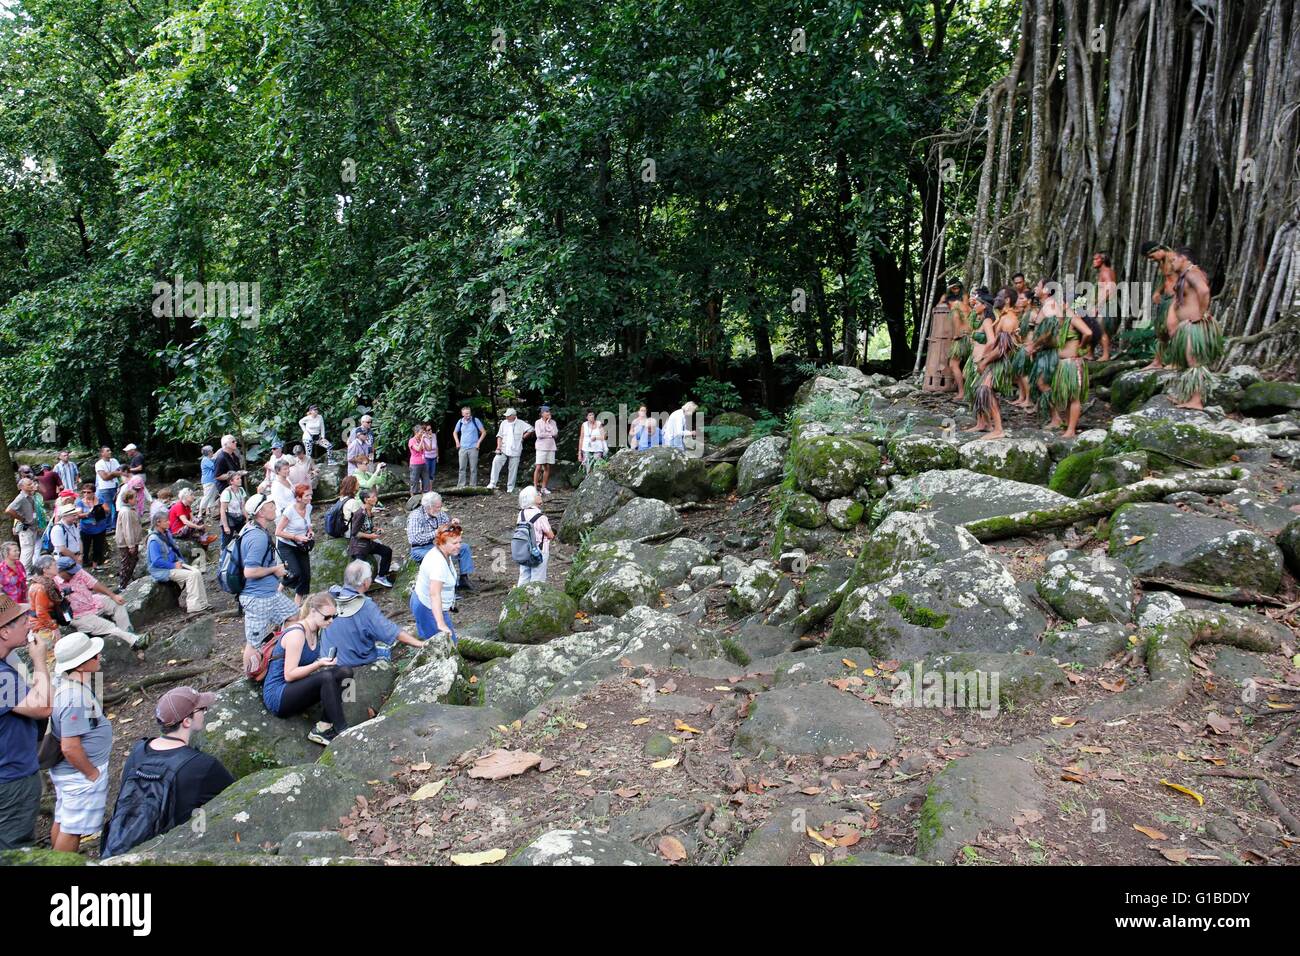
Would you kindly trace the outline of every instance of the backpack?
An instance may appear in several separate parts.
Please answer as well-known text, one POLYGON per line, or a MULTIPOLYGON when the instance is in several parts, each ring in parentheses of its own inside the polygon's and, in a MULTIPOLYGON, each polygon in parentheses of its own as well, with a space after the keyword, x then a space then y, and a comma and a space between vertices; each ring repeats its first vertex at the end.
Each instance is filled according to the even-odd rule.
POLYGON ((227 542, 221 554, 218 566, 217 583, 221 590, 236 597, 242 592, 245 582, 242 549, 242 529, 227 542))
POLYGON ((52 555, 54 551, 50 535, 56 523, 51 521, 46 527, 42 535, 38 548, 38 555, 52 555))
POLYGON ((149 751, 147 737, 138 742, 129 759, 129 772, 124 774, 113 815, 104 828, 101 844, 101 859, 124 853, 144 842, 173 828, 176 824, 176 778, 183 767, 200 754, 194 749, 185 761, 175 763, 163 757, 172 751, 149 751))
POLYGON ((259 649, 259 661, 257 669, 251 672, 246 672, 247 679, 253 683, 263 683, 268 672, 275 649, 279 646, 280 640, 284 632, 283 627, 265 639, 259 649))
POLYGON ((324 529, 329 536, 335 538, 343 538, 347 536, 347 528, 343 519, 343 509, 346 503, 347 499, 340 498, 327 512, 324 518, 324 529))
POLYGON ((531 519, 524 520, 522 509, 519 520, 511 537, 511 555, 516 564, 531 568, 539 566, 542 562, 543 556, 540 547, 535 543, 534 526, 542 515, 540 512, 531 519))

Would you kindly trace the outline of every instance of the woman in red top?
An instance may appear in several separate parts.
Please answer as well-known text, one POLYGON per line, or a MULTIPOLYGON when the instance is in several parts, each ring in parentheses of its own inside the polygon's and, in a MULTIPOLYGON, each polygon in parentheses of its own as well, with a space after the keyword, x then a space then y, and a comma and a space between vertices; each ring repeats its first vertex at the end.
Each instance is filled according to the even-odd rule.
POLYGON ((26 603, 28 594, 26 570, 20 560, 21 552, 20 546, 14 542, 5 542, 2 550, 3 560, 0 560, 0 588, 17 604, 26 603))

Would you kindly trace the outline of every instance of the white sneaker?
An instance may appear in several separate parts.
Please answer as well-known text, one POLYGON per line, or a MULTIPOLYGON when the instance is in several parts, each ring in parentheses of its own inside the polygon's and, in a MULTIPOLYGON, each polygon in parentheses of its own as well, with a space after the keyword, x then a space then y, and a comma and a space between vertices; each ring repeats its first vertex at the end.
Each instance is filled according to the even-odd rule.
POLYGON ((374 579, 374 584, 387 588, 392 588, 393 584, 385 577, 381 576, 374 579))
POLYGON ((545 487, 541 489, 541 493, 545 496, 550 496, 552 493, 550 489, 545 487))

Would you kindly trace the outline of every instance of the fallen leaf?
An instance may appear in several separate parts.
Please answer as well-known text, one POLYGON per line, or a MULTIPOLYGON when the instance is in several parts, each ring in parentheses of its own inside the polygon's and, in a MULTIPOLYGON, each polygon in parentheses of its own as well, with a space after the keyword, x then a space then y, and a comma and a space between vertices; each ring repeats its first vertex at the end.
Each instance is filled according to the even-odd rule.
POLYGON ((461 866, 478 866, 496 863, 506 858, 507 850, 498 848, 479 852, 462 854, 453 854, 450 858, 452 863, 461 866))
POLYGON ((639 717, 631 721, 632 725, 637 726, 643 725, 650 722, 651 718, 647 717, 639 717))
POLYGON ((1043 814, 1035 809, 1029 808, 1025 808, 1017 811, 1013 818, 1013 822, 1014 826, 1019 827, 1038 822, 1043 819, 1043 814))
POLYGON ((1145 835, 1149 838, 1155 840, 1168 840, 1167 835, 1156 829, 1135 824, 1132 827, 1137 831, 1145 835))
POLYGON ((674 722, 674 729, 682 733, 699 734, 703 732, 692 727, 679 719, 674 722))
POLYGON ((838 845, 834 840, 825 838, 811 827, 806 827, 806 835, 810 838, 821 844, 833 849, 838 845))
POLYGON ((1079 751, 1083 753, 1099 755, 1108 754, 1112 752, 1110 748, 1102 746, 1079 746, 1079 751))
POLYGON ((1054 725, 1067 728, 1072 727, 1079 722, 1082 718, 1071 716, 1052 716, 1050 722, 1054 725))
POLYGON ((1191 797, 1197 801, 1199 805, 1203 806, 1205 801, 1202 795, 1184 786, 1161 779, 1160 783, 1165 786, 1191 797))
POLYGON ((526 751, 511 751, 503 749, 496 749, 478 759, 468 771, 468 777, 479 779, 497 780, 522 774, 540 765, 542 759, 540 755, 526 751))
POLYGON ((588 724, 584 722, 575 721, 573 725, 576 728, 580 730, 584 730, 588 729, 588 724))
POLYGON ((854 661, 848 658, 843 658, 841 662, 844 666, 852 669, 856 669, 857 665, 854 661))
POLYGON ((1116 693, 1123 691, 1126 687, 1127 681, 1125 677, 1120 677, 1115 680, 1110 681, 1100 677, 1098 682, 1101 687, 1109 692, 1116 693))
POLYGON ((651 764, 652 769, 669 769, 679 764, 680 758, 676 757, 666 758, 655 762, 651 764))
POLYGON ((1161 849, 1157 848, 1163 857, 1171 862, 1180 863, 1186 862, 1189 856, 1189 851, 1184 848, 1170 847, 1172 848, 1161 849))
POLYGON ((809 853, 809 860, 813 866, 823 866, 825 863, 825 856, 821 853, 809 853))
POLYGON ((686 859, 687 855, 685 847, 679 839, 670 835, 664 835, 658 842, 658 848, 660 855, 670 862, 678 862, 686 859))
POLYGON ((848 828, 846 833, 836 838, 838 845, 842 847, 850 847, 855 845, 860 842, 861 836, 860 831, 854 828, 848 828))
POLYGON ((423 762, 412 764, 407 769, 412 772, 426 772, 432 768, 432 764, 424 760, 423 762))
POLYGON ((578 776, 584 778, 592 776, 592 771, 588 769, 577 769, 573 772, 578 776))
POLYGON ((426 839, 432 837, 434 833, 432 826, 426 822, 420 825, 416 830, 416 835, 426 839))
POLYGON ((1146 536, 1142 535, 1133 535, 1125 541, 1126 546, 1132 546, 1144 540, 1146 536))
POLYGON ((1229 733, 1232 728, 1232 721, 1228 718, 1216 713, 1209 713, 1206 718, 1206 725, 1217 734, 1221 735, 1229 733))
POLYGON ((447 782, 446 777, 444 779, 422 785, 417 791, 410 796, 410 801, 421 801, 429 799, 437 795, 443 789, 447 782))

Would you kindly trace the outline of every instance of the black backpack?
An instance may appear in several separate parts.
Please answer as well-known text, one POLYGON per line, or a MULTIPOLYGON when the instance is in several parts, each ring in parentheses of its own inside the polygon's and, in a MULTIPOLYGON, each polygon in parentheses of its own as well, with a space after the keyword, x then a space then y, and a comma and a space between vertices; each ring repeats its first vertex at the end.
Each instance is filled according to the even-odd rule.
POLYGON ((181 770, 200 754, 193 749, 185 760, 179 762, 166 759, 173 751, 152 751, 148 749, 149 738, 138 741, 129 758, 112 818, 105 826, 101 844, 101 860, 124 853, 142 843, 171 829, 176 825, 176 780, 181 770))
POLYGON ((347 537, 347 527, 343 519, 343 508, 349 499, 340 498, 327 512, 324 518, 324 529, 329 536, 335 538, 342 538, 347 537))

